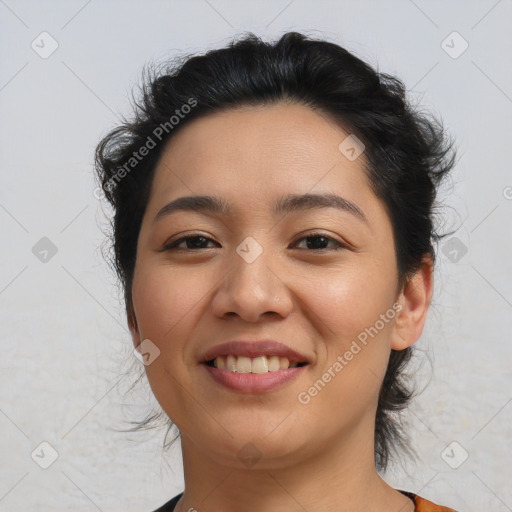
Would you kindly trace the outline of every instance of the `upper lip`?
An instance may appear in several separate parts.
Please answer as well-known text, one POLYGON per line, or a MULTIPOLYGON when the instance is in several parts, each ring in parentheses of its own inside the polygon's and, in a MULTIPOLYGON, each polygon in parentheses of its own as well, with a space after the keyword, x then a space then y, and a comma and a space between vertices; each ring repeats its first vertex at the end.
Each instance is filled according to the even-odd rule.
POLYGON ((212 360, 219 356, 225 356, 229 355, 238 356, 244 356, 254 358, 261 356, 273 356, 286 357, 292 363, 309 362, 308 358, 304 355, 279 342, 272 340, 263 340, 251 341, 235 340, 220 344, 215 346, 208 350, 202 355, 201 362, 207 362, 212 360))

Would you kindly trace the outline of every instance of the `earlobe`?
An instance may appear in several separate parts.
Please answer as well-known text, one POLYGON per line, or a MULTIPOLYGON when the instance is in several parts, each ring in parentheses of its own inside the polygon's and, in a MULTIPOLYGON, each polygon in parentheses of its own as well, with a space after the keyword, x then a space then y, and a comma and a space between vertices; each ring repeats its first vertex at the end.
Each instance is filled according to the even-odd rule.
POLYGON ((403 350, 412 345, 419 339, 423 330, 431 300, 433 289, 433 262, 430 255, 426 255, 423 260, 421 266, 418 270, 409 280, 404 287, 399 296, 398 301, 401 307, 399 312, 396 318, 392 336, 391 348, 395 350, 403 350))

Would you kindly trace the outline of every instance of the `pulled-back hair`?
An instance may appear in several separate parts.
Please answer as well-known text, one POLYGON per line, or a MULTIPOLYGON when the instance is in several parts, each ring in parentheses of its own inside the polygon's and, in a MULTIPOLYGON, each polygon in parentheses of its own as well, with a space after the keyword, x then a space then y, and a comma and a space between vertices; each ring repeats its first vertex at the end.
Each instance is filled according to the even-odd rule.
MULTIPOLYGON (((136 260, 137 241, 157 162, 166 143, 178 131, 191 121, 207 114, 241 106, 294 102, 304 105, 329 117, 364 143, 364 168, 373 191, 384 204, 393 228, 398 276, 397 289, 401 289, 421 266, 424 256, 428 255, 435 261, 434 242, 443 236, 436 233, 434 226, 436 192, 442 180, 454 165, 455 154, 440 122, 412 107, 406 98, 404 84, 397 78, 377 71, 345 49, 331 42, 316 40, 296 32, 289 32, 273 43, 265 42, 251 33, 223 48, 167 63, 144 74, 141 99, 135 102, 135 115, 113 130, 99 144, 96 150, 96 172, 107 199, 114 210, 111 239, 115 255, 113 265, 123 287, 128 322, 136 326, 132 302, 132 285, 136 260)), ((398 413, 407 406, 413 394, 404 370, 412 355, 412 347, 399 351, 392 350, 378 400, 375 430, 375 463, 380 470, 386 469, 392 448, 407 447, 398 413)))

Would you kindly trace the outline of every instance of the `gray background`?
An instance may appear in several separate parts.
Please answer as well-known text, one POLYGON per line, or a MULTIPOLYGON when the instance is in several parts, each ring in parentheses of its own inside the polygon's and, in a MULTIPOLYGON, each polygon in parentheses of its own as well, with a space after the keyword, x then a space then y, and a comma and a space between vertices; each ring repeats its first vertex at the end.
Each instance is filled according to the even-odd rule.
POLYGON ((0 146, 1 162, 0 215, 2 242, 0 269, 0 509, 7 511, 149 511, 181 491, 183 482, 179 445, 162 458, 162 430, 131 435, 117 432, 126 419, 142 418, 153 400, 144 381, 131 395, 123 394, 141 367, 133 356, 118 289, 101 253, 108 208, 101 204, 92 173, 92 153, 97 141, 118 121, 117 114, 129 114, 128 96, 145 62, 226 45, 231 37, 248 29, 269 39, 295 29, 342 44, 380 69, 403 78, 412 99, 440 116, 459 146, 459 159, 451 185, 443 191, 445 229, 457 229, 454 238, 440 243, 434 302, 419 348, 415 376, 423 392, 408 411, 411 437, 420 460, 398 463, 385 475, 390 483, 463 511, 512 511, 512 490, 510 474, 512 402, 512 287, 511 248, 512 185, 510 136, 512 132, 511 1, 325 1, 286 0, 237 2, 233 0, 143 1, 30 1, 0 0, 0 146), (53 449, 59 456, 46 470, 40 466, 52 462, 53 449))

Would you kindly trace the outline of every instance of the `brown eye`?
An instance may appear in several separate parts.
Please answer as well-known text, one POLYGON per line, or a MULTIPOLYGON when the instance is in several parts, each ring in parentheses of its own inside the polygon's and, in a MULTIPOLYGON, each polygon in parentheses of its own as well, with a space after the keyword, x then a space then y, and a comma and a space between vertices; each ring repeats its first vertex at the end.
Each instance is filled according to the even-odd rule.
MULTIPOLYGON (((294 245, 298 245, 298 242, 306 241, 306 245, 305 249, 317 251, 327 251, 338 250, 346 247, 346 245, 331 237, 321 234, 309 234, 309 235, 302 237, 295 242, 294 245), (328 247, 329 243, 334 244, 334 246, 328 247)), ((183 237, 165 246, 163 250, 189 250, 193 251, 199 249, 207 249, 212 247, 205 247, 208 242, 216 243, 212 239, 198 235, 183 237), (179 246, 185 244, 184 248, 179 246)))
POLYGON ((204 249, 210 247, 203 247, 208 241, 213 242, 213 240, 203 236, 195 235, 197 236, 191 236, 183 237, 176 241, 175 241, 170 244, 165 246, 164 250, 178 249, 179 250, 185 250, 204 249), (185 243, 187 247, 178 247, 184 243, 185 243))
POLYGON ((295 244, 303 240, 306 240, 306 249, 314 250, 327 251, 338 250, 342 248, 346 248, 346 246, 340 242, 334 239, 323 234, 310 234, 297 240, 295 244), (329 241, 335 244, 334 247, 329 248, 324 246, 329 245, 329 241))

